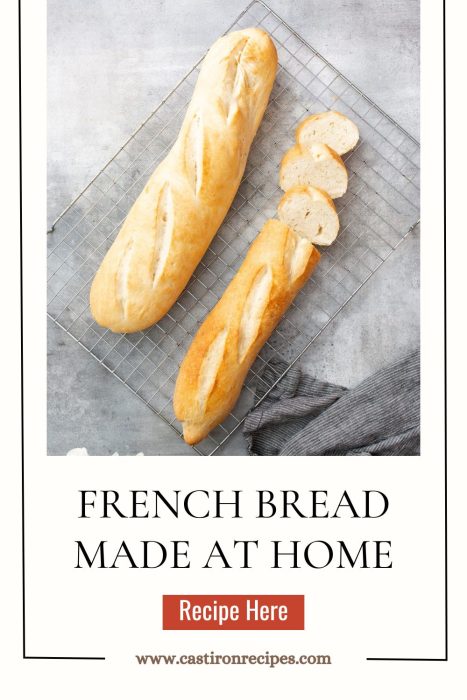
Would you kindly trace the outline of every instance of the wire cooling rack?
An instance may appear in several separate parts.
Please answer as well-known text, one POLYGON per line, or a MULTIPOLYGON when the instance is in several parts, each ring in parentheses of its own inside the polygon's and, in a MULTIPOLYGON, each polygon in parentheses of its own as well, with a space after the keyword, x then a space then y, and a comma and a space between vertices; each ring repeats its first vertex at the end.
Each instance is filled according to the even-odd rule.
POLYGON ((252 148, 240 188, 227 217, 183 294, 165 317, 148 331, 121 335, 97 326, 90 313, 88 297, 91 280, 130 208, 155 166, 166 155, 177 135, 199 72, 200 61, 145 121, 85 189, 58 218, 48 236, 48 315, 181 435, 181 428, 172 411, 172 398, 178 368, 201 321, 218 300, 243 259, 247 249, 267 219, 276 215, 276 207, 281 195, 278 185, 278 165, 285 151, 293 144, 295 127, 307 114, 334 109, 343 112, 358 124, 361 139, 357 147, 344 158, 350 175, 347 194, 336 201, 341 225, 339 236, 329 249, 324 249, 317 269, 259 355, 249 373, 237 405, 225 421, 194 449, 200 455, 214 454, 242 422, 247 411, 266 396, 281 377, 266 385, 260 374, 266 363, 277 356, 293 364, 412 230, 419 220, 419 144, 311 47, 262 1, 254 0, 227 31, 256 25, 271 33, 279 53, 279 69, 270 102, 252 148))

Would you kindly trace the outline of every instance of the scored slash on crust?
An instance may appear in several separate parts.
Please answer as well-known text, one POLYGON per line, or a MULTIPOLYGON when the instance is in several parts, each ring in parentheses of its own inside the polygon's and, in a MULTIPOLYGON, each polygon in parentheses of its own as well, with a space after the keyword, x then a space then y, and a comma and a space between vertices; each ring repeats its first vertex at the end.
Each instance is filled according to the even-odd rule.
POLYGON ((133 246, 134 244, 133 239, 130 239, 125 248, 119 263, 116 277, 117 295, 121 305, 121 311, 123 319, 127 319, 128 295, 128 278, 130 269, 130 265, 133 252, 133 246))
POLYGON ((209 346, 200 368, 198 378, 198 402, 199 414, 198 419, 202 419, 206 411, 206 406, 210 395, 214 387, 219 369, 224 356, 226 341, 228 333, 228 329, 224 328, 214 339, 209 346))
POLYGON ((154 247, 153 278, 153 287, 155 287, 164 269, 170 248, 173 230, 174 222, 173 201, 170 187, 168 183, 165 183, 160 192, 156 212, 154 247))
POLYGON ((202 122, 200 114, 195 114, 190 123, 185 139, 184 146, 185 166, 186 174, 195 195, 197 198, 201 189, 203 174, 203 164, 204 138, 202 122))
POLYGON ((247 75, 241 64, 242 56, 249 41, 249 37, 243 37, 236 45, 231 52, 227 60, 228 62, 224 82, 225 94, 223 97, 223 102, 227 123, 231 122, 238 106, 236 96, 247 87, 247 75))
POLYGON ((244 305, 239 327, 238 350, 238 363, 242 363, 252 344, 256 339, 263 316, 265 310, 270 298, 270 294, 273 280, 271 269, 269 265, 264 265, 259 269, 254 278, 246 298, 244 305))

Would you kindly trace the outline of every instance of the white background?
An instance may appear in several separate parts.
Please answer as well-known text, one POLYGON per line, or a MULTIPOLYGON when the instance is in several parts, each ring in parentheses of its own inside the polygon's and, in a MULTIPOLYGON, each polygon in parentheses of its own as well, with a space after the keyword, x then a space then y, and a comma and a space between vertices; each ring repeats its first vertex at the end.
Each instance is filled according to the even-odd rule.
MULTIPOLYGON (((347 697, 391 697, 415 682, 420 696, 433 699, 456 685, 455 671, 462 664, 460 609, 452 616, 450 662, 366 662, 365 656, 443 656, 443 437, 442 388, 443 355, 442 328, 442 107, 441 2, 422 2, 422 140, 423 146, 422 343, 422 457, 370 460, 353 458, 254 460, 230 458, 188 460, 181 458, 91 458, 87 460, 45 457, 45 248, 43 236, 45 214, 45 3, 23 2, 23 80, 24 178, 25 364, 27 652, 31 655, 106 655, 107 662, 21 660, 20 481, 19 383, 18 224, 17 114, 15 6, 5 8, 3 49, 10 47, 1 64, 10 69, 5 94, 12 113, 3 113, 5 144, 12 166, 1 168, 5 214, 4 239, 13 250, 3 258, 3 327, 8 330, 4 379, 12 395, 4 399, 4 452, 2 500, 3 568, 6 583, 1 619, 10 623, 2 635, 6 643, 1 664, 10 671, 0 681, 7 686, 6 697, 122 697, 144 693, 147 698, 167 690, 173 696, 233 697, 257 688, 278 698, 300 684, 304 696, 319 693, 331 698, 344 691, 347 697), (204 572, 197 568, 185 571, 75 571, 73 539, 191 539, 194 552, 214 536, 227 542, 233 539, 344 539, 350 543, 366 539, 392 539, 394 568, 390 571, 330 570, 271 571, 261 567, 252 571, 204 572), (391 502, 390 512, 379 521, 259 521, 253 520, 134 522, 78 521, 77 516, 77 488, 214 489, 326 489, 332 495, 369 489, 385 490, 391 502), (191 633, 161 632, 161 593, 305 593, 307 604, 307 632, 256 633, 218 632, 191 633), (270 652, 331 654, 332 667, 156 667, 137 667, 134 653, 203 653, 212 649, 219 653, 253 653, 270 652)), ((462 488, 454 482, 465 468, 462 440, 462 388, 451 370, 452 424, 450 515, 463 507, 462 488)), ((451 280, 462 279, 462 224, 453 227, 454 249, 448 244, 451 280)), ((451 546, 451 606, 457 606, 462 588, 458 568, 463 555, 463 542, 451 546)), ((452 2, 448 4, 453 46, 462 44, 462 38, 454 34, 461 25, 452 2)), ((450 346, 462 353, 464 346, 455 336, 462 324, 456 323, 450 335, 450 346)), ((459 302, 463 296, 448 284, 448 297, 459 302)), ((449 530, 460 537, 465 527, 459 520, 449 530)), ((457 82, 456 102, 463 99, 457 82)))

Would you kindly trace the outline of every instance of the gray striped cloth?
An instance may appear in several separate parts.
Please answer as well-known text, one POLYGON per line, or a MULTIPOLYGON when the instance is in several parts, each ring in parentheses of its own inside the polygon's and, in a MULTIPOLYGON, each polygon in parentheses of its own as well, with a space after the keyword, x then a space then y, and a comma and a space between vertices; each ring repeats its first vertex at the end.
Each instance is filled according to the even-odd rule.
MULTIPOLYGON (((298 366, 293 366, 260 405, 247 415, 243 430, 251 455, 291 455, 295 456, 318 455, 418 455, 420 451, 420 354, 418 350, 401 360, 379 371, 351 389, 321 381, 302 372, 298 366)), ((264 395, 265 391, 288 367, 283 361, 271 361, 265 367, 258 383, 257 399, 264 395)))

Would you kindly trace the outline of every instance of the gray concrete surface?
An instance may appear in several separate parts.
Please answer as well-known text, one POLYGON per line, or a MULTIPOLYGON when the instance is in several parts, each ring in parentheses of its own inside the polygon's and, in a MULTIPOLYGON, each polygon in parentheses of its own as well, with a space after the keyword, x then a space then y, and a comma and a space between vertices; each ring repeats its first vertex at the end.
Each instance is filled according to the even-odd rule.
MULTIPOLYGON (((48 213, 49 223, 75 197, 129 135, 244 8, 247 0, 180 0, 173 2, 158 0, 81 0, 75 3, 48 0, 48 213)), ((419 0, 270 0, 268 5, 410 133, 419 138, 419 0)), ((48 330, 48 454, 66 454, 71 448, 86 447, 91 455, 134 454, 142 451, 147 455, 193 454, 161 420, 51 321, 48 330)), ((304 355, 301 366, 325 380, 351 385, 419 344, 419 239, 417 230, 396 251, 304 355)), ((241 434, 232 437, 222 453, 237 455, 246 454, 241 434)))

